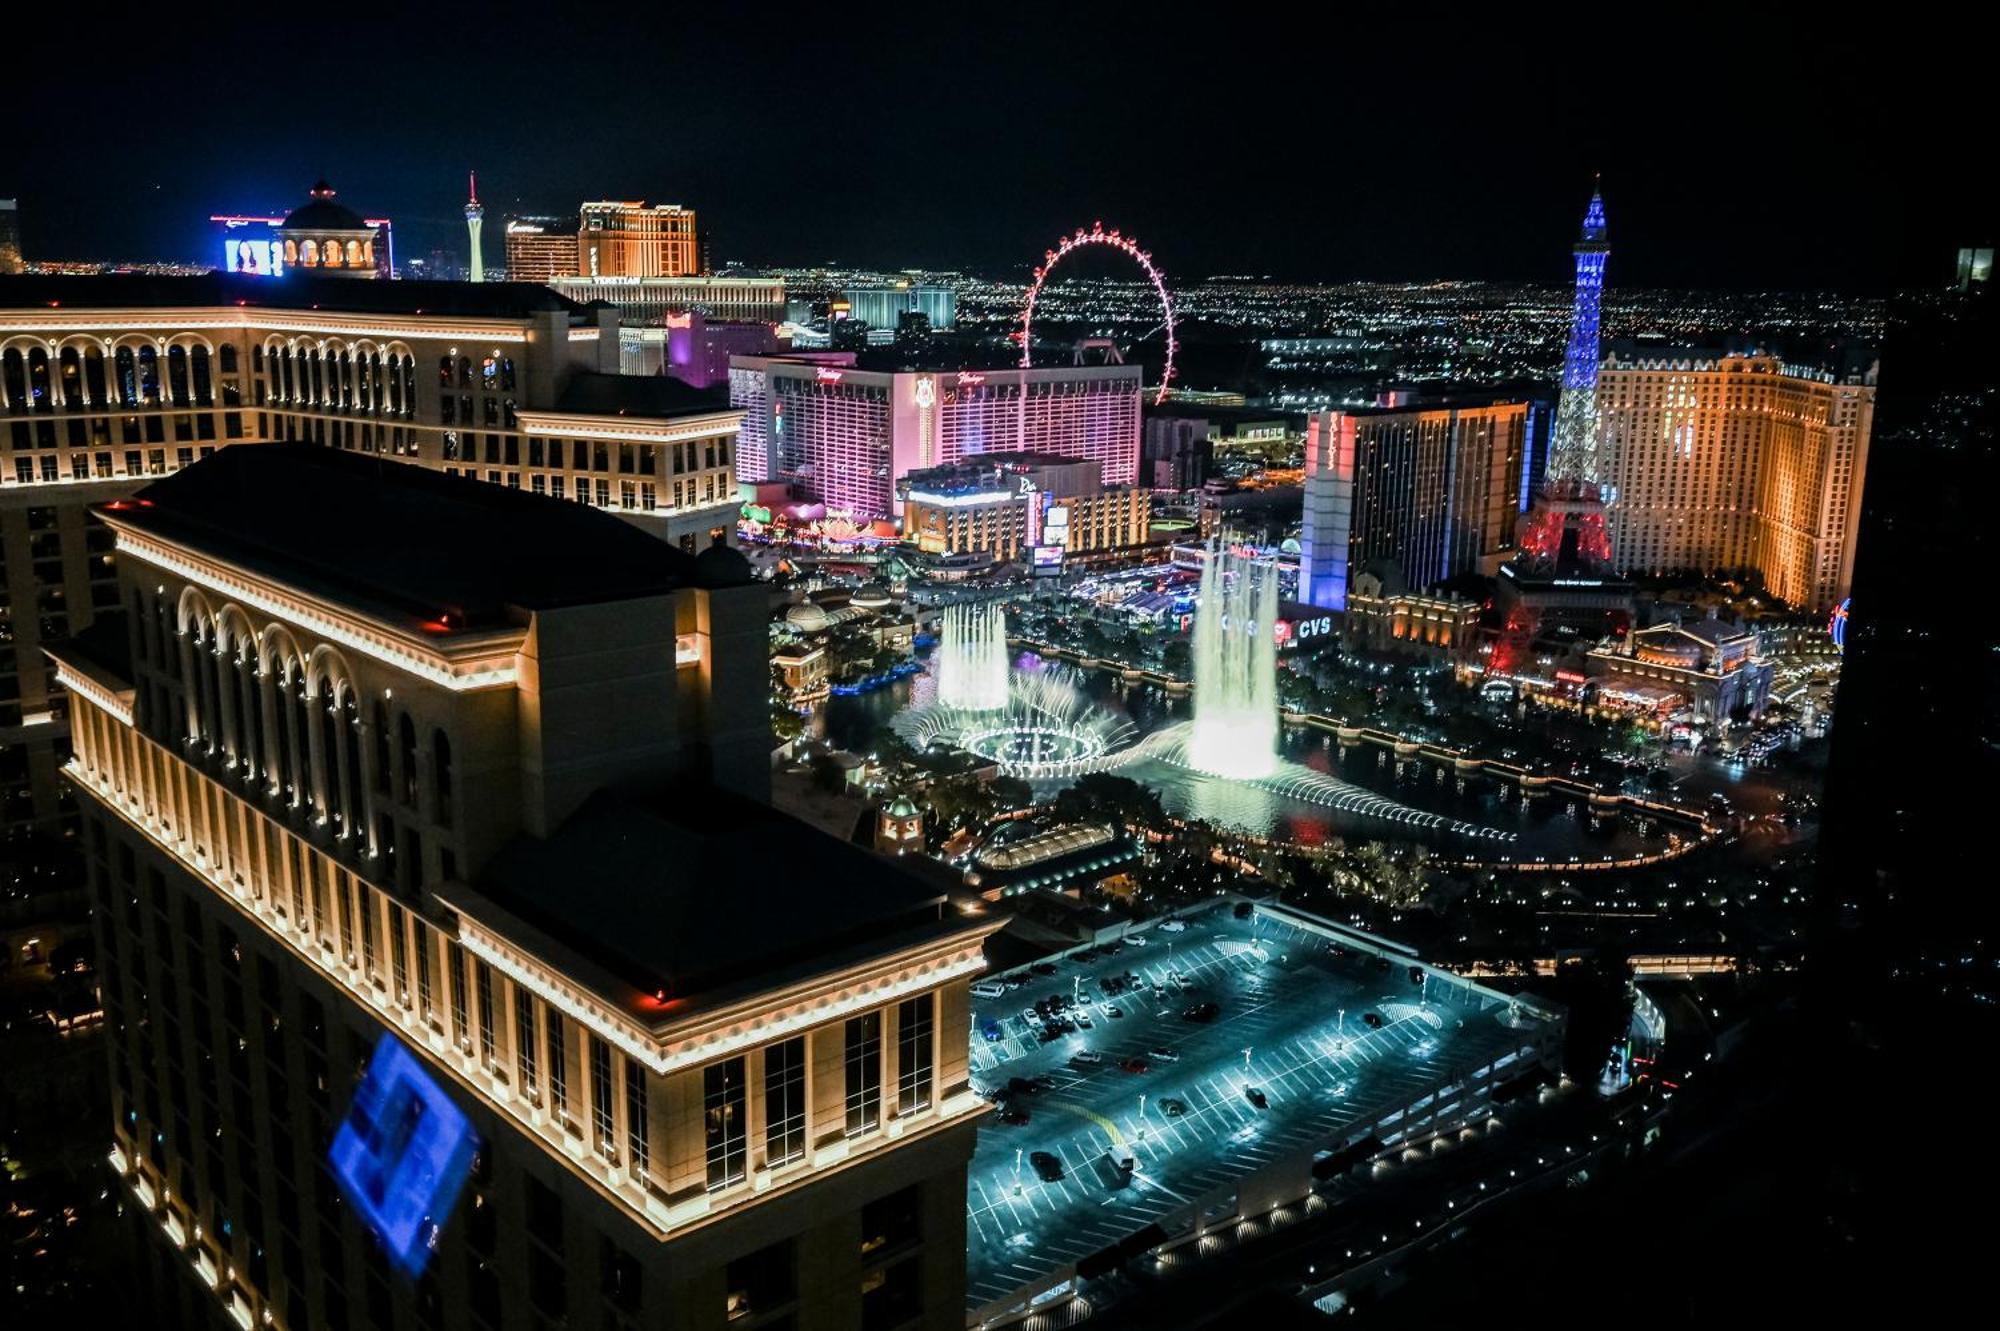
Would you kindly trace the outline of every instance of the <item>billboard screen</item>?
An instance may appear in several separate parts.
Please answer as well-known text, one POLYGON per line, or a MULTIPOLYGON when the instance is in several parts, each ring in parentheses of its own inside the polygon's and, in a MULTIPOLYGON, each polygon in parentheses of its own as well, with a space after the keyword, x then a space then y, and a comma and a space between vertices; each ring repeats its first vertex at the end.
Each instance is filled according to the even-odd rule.
POLYGON ((329 1150, 329 1163, 345 1197, 381 1241, 392 1260, 413 1277, 421 1274, 480 1146, 470 1122, 407 1048, 386 1032, 379 1038, 348 1112, 329 1150))
POLYGON ((1049 575, 1058 574, 1062 571, 1065 551, 1061 545, 1040 545, 1032 548, 1031 557, 1031 568, 1035 575, 1049 575))
POLYGON ((259 275, 276 275, 282 271, 282 254, 272 240, 237 234, 227 234, 223 240, 223 267, 226 272, 259 275))

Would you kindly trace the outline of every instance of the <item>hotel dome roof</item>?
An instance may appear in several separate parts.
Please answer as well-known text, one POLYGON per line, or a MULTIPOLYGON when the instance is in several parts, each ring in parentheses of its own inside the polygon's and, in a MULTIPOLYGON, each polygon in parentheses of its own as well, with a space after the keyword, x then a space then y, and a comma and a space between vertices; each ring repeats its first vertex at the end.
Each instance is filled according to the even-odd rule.
POLYGON ((336 191, 322 178, 310 190, 310 201, 289 213, 281 225, 281 229, 305 231, 360 231, 372 229, 361 215, 334 201, 336 191))

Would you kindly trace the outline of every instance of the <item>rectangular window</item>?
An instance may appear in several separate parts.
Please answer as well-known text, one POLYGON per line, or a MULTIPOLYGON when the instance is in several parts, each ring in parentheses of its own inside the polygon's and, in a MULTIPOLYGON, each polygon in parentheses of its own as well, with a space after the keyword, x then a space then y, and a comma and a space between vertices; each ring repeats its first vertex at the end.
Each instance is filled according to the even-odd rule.
POLYGON ((851 1136, 873 1129, 879 1124, 881 1065, 881 1016, 878 1011, 848 1020, 845 1024, 845 1131, 851 1136))
POLYGON ((805 1037, 796 1037, 768 1047, 764 1055, 765 1108, 767 1166, 778 1166, 804 1157, 806 1144, 805 1037))
POLYGON ((346 965, 353 966, 355 962, 354 929, 352 906, 346 874, 337 872, 335 876, 335 893, 343 959, 346 965))
POLYGON ((324 942, 326 935, 324 892, 321 864, 317 856, 307 856, 307 869, 312 931, 314 937, 324 942))
POLYGON ((933 1072, 933 996, 925 992, 898 1005, 898 1112, 905 1114, 926 1108, 931 1104, 933 1072))
POLYGON ((564 1048, 565 1041, 563 1019, 560 1013, 552 1007, 545 1012, 546 1040, 551 1107, 559 1117, 567 1117, 569 1110, 567 1094, 567 1073, 564 1048))
POLYGON ((405 910, 392 902, 388 906, 392 979, 397 1002, 406 1008, 410 1002, 410 994, 405 937, 405 910))
POLYGON ((362 946, 363 972, 372 979, 376 972, 376 938, 373 893, 366 883, 356 880, 354 885, 362 946))
POLYGON ((538 1094, 537 1046, 535 1036, 534 999, 525 988, 515 986, 514 999, 516 1029, 515 1042, 517 1065, 517 1077, 523 1094, 532 1101, 538 1094))
POLYGON ((707 1186, 713 1190, 741 1181, 745 1176, 746 1153, 746 1125, 744 1075, 744 1060, 739 1057, 712 1064, 704 1070, 704 1096, 707 1186))
POLYGON ((464 974, 464 960, 462 946, 454 941, 446 946, 447 985, 451 1012, 451 1037, 462 1050, 469 1050, 471 1046, 468 1030, 467 1007, 464 974))
POLYGON ((475 966, 479 1048, 482 1063, 489 1068, 495 1065, 496 1041, 492 970, 484 960, 475 960, 475 966))
POLYGON ((420 1016, 427 1020, 432 1020, 434 1007, 431 974, 429 928, 419 920, 414 932, 418 1008, 420 1016))
POLYGON ((616 1154, 610 1049, 607 1043, 592 1033, 587 1036, 588 1047, 593 1143, 597 1150, 609 1159, 616 1154))
POLYGON ((632 1175, 642 1181, 647 1177, 650 1163, 650 1150, 646 1071, 636 1059, 628 1057, 624 1065, 628 1165, 632 1175))

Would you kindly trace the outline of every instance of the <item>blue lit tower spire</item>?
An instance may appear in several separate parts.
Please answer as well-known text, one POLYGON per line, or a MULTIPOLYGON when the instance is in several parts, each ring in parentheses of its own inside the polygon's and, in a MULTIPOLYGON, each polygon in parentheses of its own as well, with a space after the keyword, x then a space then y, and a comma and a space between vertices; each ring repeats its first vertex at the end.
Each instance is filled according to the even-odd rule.
POLYGON ((1605 266, 1609 248, 1601 188, 1594 188, 1575 249, 1576 269, 1572 322, 1563 369, 1559 405, 1545 481, 1546 488, 1579 492, 1597 485, 1597 417, 1595 395, 1600 362, 1600 310, 1605 266))

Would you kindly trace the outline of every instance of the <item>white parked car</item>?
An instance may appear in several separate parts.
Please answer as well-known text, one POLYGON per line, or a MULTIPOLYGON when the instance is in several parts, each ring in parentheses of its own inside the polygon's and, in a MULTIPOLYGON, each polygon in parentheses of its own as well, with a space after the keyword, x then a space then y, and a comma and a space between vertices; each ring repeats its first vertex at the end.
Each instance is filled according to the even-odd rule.
POLYGON ((1177 919, 1170 919, 1161 923, 1158 927, 1162 932, 1173 933, 1184 932, 1188 927, 1185 921, 1177 919))

